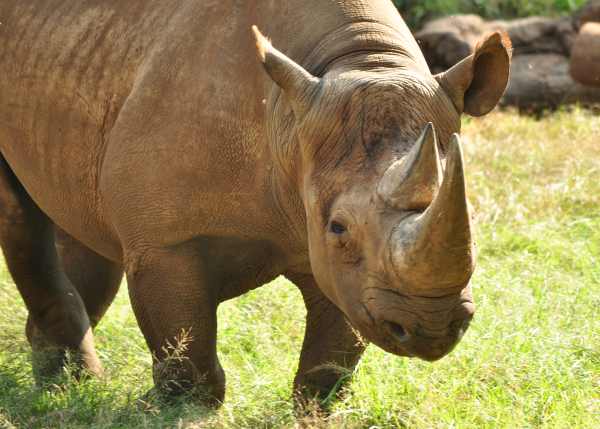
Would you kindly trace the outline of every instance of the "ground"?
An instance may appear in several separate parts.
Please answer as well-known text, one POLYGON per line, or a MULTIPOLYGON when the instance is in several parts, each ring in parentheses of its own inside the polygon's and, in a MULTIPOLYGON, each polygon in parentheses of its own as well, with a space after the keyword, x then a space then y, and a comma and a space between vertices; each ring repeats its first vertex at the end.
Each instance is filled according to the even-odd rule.
MULTIPOLYGON (((600 165, 600 115, 577 109, 551 114, 539 120, 519 116, 513 112, 496 112, 483 119, 465 121, 464 134, 469 193, 477 215, 479 263, 473 282, 478 309, 473 325, 457 349, 448 357, 434 364, 394 357, 370 345, 342 401, 334 404, 331 416, 304 421, 309 427, 408 427, 421 428, 550 427, 555 428, 600 427, 600 165)), ((29 359, 29 348, 22 330, 27 313, 3 264, 0 273, 0 428, 97 428, 120 427, 232 428, 293 427, 296 423, 289 397, 304 328, 304 311, 299 293, 284 278, 219 308, 219 354, 229 379, 225 405, 217 412, 205 411, 187 402, 165 406, 153 400, 143 402, 138 399, 151 387, 151 361, 131 311, 125 287, 96 332, 98 349, 107 370, 107 379, 76 382, 65 373, 66 387, 55 386, 43 391, 34 387, 29 359)))

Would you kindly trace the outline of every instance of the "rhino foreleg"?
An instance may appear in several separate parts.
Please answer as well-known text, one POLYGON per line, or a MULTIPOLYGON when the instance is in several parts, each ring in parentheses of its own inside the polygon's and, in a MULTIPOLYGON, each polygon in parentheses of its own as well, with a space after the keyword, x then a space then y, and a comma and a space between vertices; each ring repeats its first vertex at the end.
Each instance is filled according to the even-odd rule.
POLYGON ((225 376, 216 354, 216 315, 217 303, 211 285, 209 270, 196 246, 192 243, 167 249, 155 249, 136 252, 125 260, 129 291, 133 308, 139 324, 154 358, 153 373, 156 388, 161 395, 169 397, 190 394, 207 406, 219 406, 224 399, 225 385, 225 376))
POLYGON ((34 374, 39 381, 60 373, 66 361, 68 352, 72 353, 71 357, 75 363, 93 373, 100 374, 102 369, 95 351, 90 322, 81 298, 67 277, 62 268, 56 251, 54 239, 54 225, 36 205, 16 178, 4 160, 0 157, 0 241, 8 268, 29 311, 29 318, 26 331, 33 350, 33 364, 34 374))
POLYGON ((315 399, 321 401, 321 405, 328 405, 322 402, 336 397, 336 393, 350 377, 365 348, 364 344, 350 325, 341 311, 324 296, 317 286, 313 277, 309 275, 298 275, 290 274, 286 276, 298 286, 303 296, 307 310, 306 330, 297 374, 294 381, 294 395, 297 405, 302 406, 315 399))

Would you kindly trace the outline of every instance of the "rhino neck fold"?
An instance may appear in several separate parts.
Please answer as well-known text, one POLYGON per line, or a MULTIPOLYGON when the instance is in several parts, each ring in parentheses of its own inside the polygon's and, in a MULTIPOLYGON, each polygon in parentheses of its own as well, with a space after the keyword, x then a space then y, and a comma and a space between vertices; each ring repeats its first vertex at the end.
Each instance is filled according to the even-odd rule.
POLYGON ((408 31, 405 26, 397 28, 379 22, 354 22, 342 26, 327 34, 306 57, 301 64, 314 75, 320 77, 331 70, 339 68, 367 70, 371 69, 390 68, 415 69, 422 72, 429 72, 426 62, 412 35, 408 31))
POLYGON ((393 52, 414 59, 422 66, 427 67, 419 47, 411 32, 390 0, 290 0, 285 2, 269 2, 269 14, 279 17, 276 22, 270 21, 265 29, 277 48, 316 76, 320 76, 332 60, 358 50, 374 52, 380 51, 393 52))

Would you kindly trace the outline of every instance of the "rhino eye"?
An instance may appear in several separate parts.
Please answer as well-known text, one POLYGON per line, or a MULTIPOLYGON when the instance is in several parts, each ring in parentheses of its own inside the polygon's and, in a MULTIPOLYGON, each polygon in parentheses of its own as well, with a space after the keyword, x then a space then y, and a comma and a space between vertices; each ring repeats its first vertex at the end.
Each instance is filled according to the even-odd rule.
POLYGON ((329 228, 331 233, 338 235, 344 234, 347 230, 345 226, 336 221, 332 221, 329 228))

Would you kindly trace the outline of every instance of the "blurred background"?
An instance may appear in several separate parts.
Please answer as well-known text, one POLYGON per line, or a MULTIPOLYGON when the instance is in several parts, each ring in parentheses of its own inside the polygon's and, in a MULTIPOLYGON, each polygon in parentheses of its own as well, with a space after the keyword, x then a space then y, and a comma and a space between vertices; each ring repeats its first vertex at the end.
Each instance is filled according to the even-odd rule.
POLYGON ((438 73, 444 71, 470 54, 480 38, 491 31, 503 30, 510 36, 514 50, 510 84, 500 105, 517 107, 521 113, 540 113, 570 104, 595 105, 600 102, 600 0, 551 0, 521 1, 430 0, 424 1, 400 0, 395 2, 407 20, 433 72, 438 73))
POLYGON ((577 11, 585 4, 587 0, 532 0, 528 1, 510 0, 393 0, 395 4, 403 15, 408 24, 414 28, 418 27, 425 21, 433 18, 455 14, 476 14, 487 19, 507 19, 532 16, 533 15, 558 16, 566 14, 571 14, 577 11))

